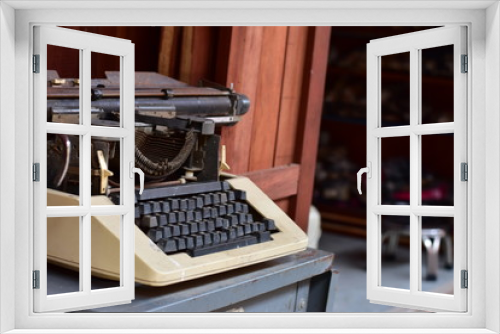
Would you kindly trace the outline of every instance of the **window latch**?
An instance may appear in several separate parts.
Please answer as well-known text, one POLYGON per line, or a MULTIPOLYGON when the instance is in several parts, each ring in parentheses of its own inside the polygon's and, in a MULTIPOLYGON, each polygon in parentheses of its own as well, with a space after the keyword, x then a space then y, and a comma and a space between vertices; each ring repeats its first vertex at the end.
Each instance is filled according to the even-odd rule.
POLYGON ((139 174, 140 180, 140 187, 139 194, 142 194, 144 189, 144 180, 145 176, 143 171, 141 169, 137 168, 134 167, 134 162, 130 162, 129 167, 130 174, 130 178, 134 179, 134 173, 135 173, 139 174))
POLYGON ((362 194, 361 187, 361 177, 363 173, 367 173, 367 178, 371 178, 371 162, 368 162, 368 166, 364 168, 361 168, 357 173, 357 187, 359 194, 362 194))

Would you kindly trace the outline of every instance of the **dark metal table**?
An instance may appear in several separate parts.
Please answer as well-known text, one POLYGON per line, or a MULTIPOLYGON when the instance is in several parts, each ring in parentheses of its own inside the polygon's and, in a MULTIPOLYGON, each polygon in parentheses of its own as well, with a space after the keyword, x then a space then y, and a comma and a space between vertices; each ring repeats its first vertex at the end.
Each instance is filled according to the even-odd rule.
MULTIPOLYGON (((332 268, 334 255, 328 252, 312 249, 308 249, 303 252, 254 265, 186 282, 164 287, 153 287, 136 284, 135 299, 129 304, 92 309, 85 312, 126 312, 130 313, 147 312, 288 312, 332 312, 336 286, 339 274, 337 270, 332 268)), ((62 283, 76 273, 59 268, 51 271, 51 281, 62 283)), ((106 280, 97 280, 93 279, 93 288, 106 287, 106 280)))

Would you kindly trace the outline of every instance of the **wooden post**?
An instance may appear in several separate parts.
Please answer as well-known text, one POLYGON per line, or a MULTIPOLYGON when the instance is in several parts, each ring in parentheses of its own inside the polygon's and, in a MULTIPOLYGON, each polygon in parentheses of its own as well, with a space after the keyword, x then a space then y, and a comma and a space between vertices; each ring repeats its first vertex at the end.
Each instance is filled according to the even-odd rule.
POLYGON ((249 171, 272 168, 274 164, 278 126, 280 114, 281 95, 284 77, 284 73, 286 46, 288 31, 288 27, 264 27, 261 55, 261 60, 256 98, 253 111, 254 115, 254 120, 252 130, 252 143, 250 149, 249 171))
POLYGON ((309 31, 306 65, 304 68, 304 73, 302 94, 303 98, 301 103, 303 112, 299 123, 303 126, 298 132, 297 148, 301 170, 299 177, 298 192, 294 202, 295 213, 294 218, 297 223, 303 230, 307 230, 309 211, 312 200, 317 153, 322 110, 324 95, 324 91, 329 50, 331 27, 312 27, 309 31))
POLYGON ((224 127, 221 132, 222 136, 222 144, 226 145, 227 149, 227 161, 231 168, 230 172, 240 174, 248 171, 250 155, 249 154, 249 149, 251 145, 252 130, 257 89, 260 69, 263 27, 233 27, 228 65, 227 86, 233 84, 236 91, 243 93, 249 97, 252 104, 249 111, 235 127, 224 127))

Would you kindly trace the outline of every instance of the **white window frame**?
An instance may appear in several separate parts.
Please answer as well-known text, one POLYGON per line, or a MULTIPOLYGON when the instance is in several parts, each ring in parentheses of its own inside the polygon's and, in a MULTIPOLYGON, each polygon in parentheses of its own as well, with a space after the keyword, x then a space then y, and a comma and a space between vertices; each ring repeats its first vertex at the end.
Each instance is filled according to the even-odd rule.
POLYGON ((461 72, 461 56, 467 54, 466 27, 457 25, 451 25, 412 33, 371 40, 367 48, 367 160, 371 175, 367 180, 367 297, 371 302, 432 311, 455 311, 462 312, 467 310, 467 290, 461 288, 461 270, 467 270, 466 230, 467 200, 467 183, 460 180, 460 171, 461 163, 467 163, 466 117, 467 113, 467 74, 461 72), (432 293, 422 290, 422 266, 421 229, 422 217, 453 217, 453 294, 432 293), (453 122, 422 124, 422 87, 427 84, 422 81, 422 50, 448 45, 453 45, 453 113, 454 117, 453 122), (421 196, 422 141, 423 135, 441 134, 453 134, 453 161, 452 166, 454 202, 449 206, 422 205, 421 196), (409 57, 409 124, 401 126, 382 126, 383 111, 380 97, 382 88, 382 57, 407 52, 409 57), (382 220, 391 215, 408 217, 410 239, 409 256, 409 289, 399 289, 384 286, 382 280, 382 220), (410 200, 408 205, 387 205, 382 203, 382 162, 383 138, 399 137, 408 139, 410 200))
POLYGON ((211 332, 234 332, 231 328, 251 328, 256 332, 265 332, 257 328, 268 328, 270 332, 291 332, 280 330, 285 326, 297 329, 302 334, 306 327, 311 332, 327 329, 331 332, 357 328, 359 333, 416 333, 415 329, 423 333, 492 333, 500 331, 500 287, 498 283, 500 275, 500 228, 500 174, 497 169, 500 164, 499 110, 500 106, 500 14, 497 1, 468 1, 398 2, 370 1, 368 10, 365 2, 340 1, 330 2, 314 1, 218 2, 124 2, 102 1, 97 2, 3 1, 0 5, 0 106, 0 270, 0 332, 25 333, 37 333, 39 328, 51 328, 51 333, 58 329, 65 333, 76 332, 73 328, 87 328, 89 333, 109 332, 112 328, 127 329, 128 333, 145 333, 144 329, 129 330, 147 322, 149 328, 161 328, 165 332, 181 332, 177 328, 191 328, 193 332, 203 332, 211 327, 211 332), (32 26, 36 24, 80 25, 264 25, 270 22, 274 25, 406 25, 413 26, 453 24, 463 24, 469 26, 470 87, 468 124, 470 161, 469 178, 469 235, 472 239, 468 246, 469 287, 468 292, 468 313, 404 314, 281 314, 277 315, 209 314, 36 314, 32 314, 31 265, 30 255, 32 211, 26 209, 30 204, 29 195, 32 191, 31 174, 32 105, 26 97, 32 95, 30 77, 32 26), (141 7, 152 10, 136 10, 141 7), (122 9, 125 5, 133 9, 122 9))
MULTIPOLYGON (((34 94, 33 102, 34 116, 34 161, 39 163, 39 181, 33 184, 34 215, 33 226, 34 237, 33 258, 34 269, 39 271, 39 288, 34 290, 34 312, 63 311, 88 309, 95 305, 114 305, 132 302, 135 295, 134 235, 135 231, 134 216, 134 184, 133 179, 135 136, 134 103, 135 84, 134 63, 134 45, 128 40, 82 32, 58 27, 36 26, 34 30, 34 53, 39 55, 39 73, 33 74, 34 94), (47 45, 52 45, 78 50, 80 69, 80 103, 79 124, 71 124, 47 122, 46 112, 47 106, 47 45), (48 295, 47 272, 47 227, 49 217, 78 217, 79 221, 78 239, 79 243, 79 291, 48 295), (72 135, 78 136, 80 144, 80 181, 79 206, 47 206, 47 144, 46 139, 48 133, 72 135), (98 126, 91 125, 91 74, 90 72, 92 51, 118 57, 120 66, 120 125, 116 127, 98 126), (119 216, 119 250, 119 286, 110 288, 94 290, 91 289, 92 216, 119 216), (121 205, 91 205, 91 138, 94 136, 114 138, 120 141, 120 165, 121 205)), ((75 221, 67 220, 62 224, 71 224, 75 221)))

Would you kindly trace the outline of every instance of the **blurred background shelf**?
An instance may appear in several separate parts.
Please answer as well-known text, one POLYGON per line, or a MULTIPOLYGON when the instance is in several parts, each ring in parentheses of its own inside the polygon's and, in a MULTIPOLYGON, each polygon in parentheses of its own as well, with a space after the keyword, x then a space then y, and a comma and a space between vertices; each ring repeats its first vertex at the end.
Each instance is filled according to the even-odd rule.
MULTIPOLYGON (((366 46, 371 40, 426 29, 430 27, 334 27, 332 31, 318 152, 313 203, 321 212, 323 230, 359 237, 366 237, 366 207, 364 195, 360 196, 356 189, 356 172, 366 164, 366 46)), ((453 66, 452 47, 422 50, 422 123, 453 122, 453 66)), ((437 136, 423 136, 423 144, 430 148, 423 151, 422 200, 428 205, 452 205, 453 189, 453 168, 449 166, 453 159, 453 134, 437 136)), ((382 58, 382 90, 381 95, 382 127, 409 125, 409 54, 398 54, 382 58)), ((409 197, 409 181, 405 180, 409 165, 409 147, 402 137, 392 140, 383 139, 382 174, 384 188, 382 192, 384 204, 406 203, 409 197)))

